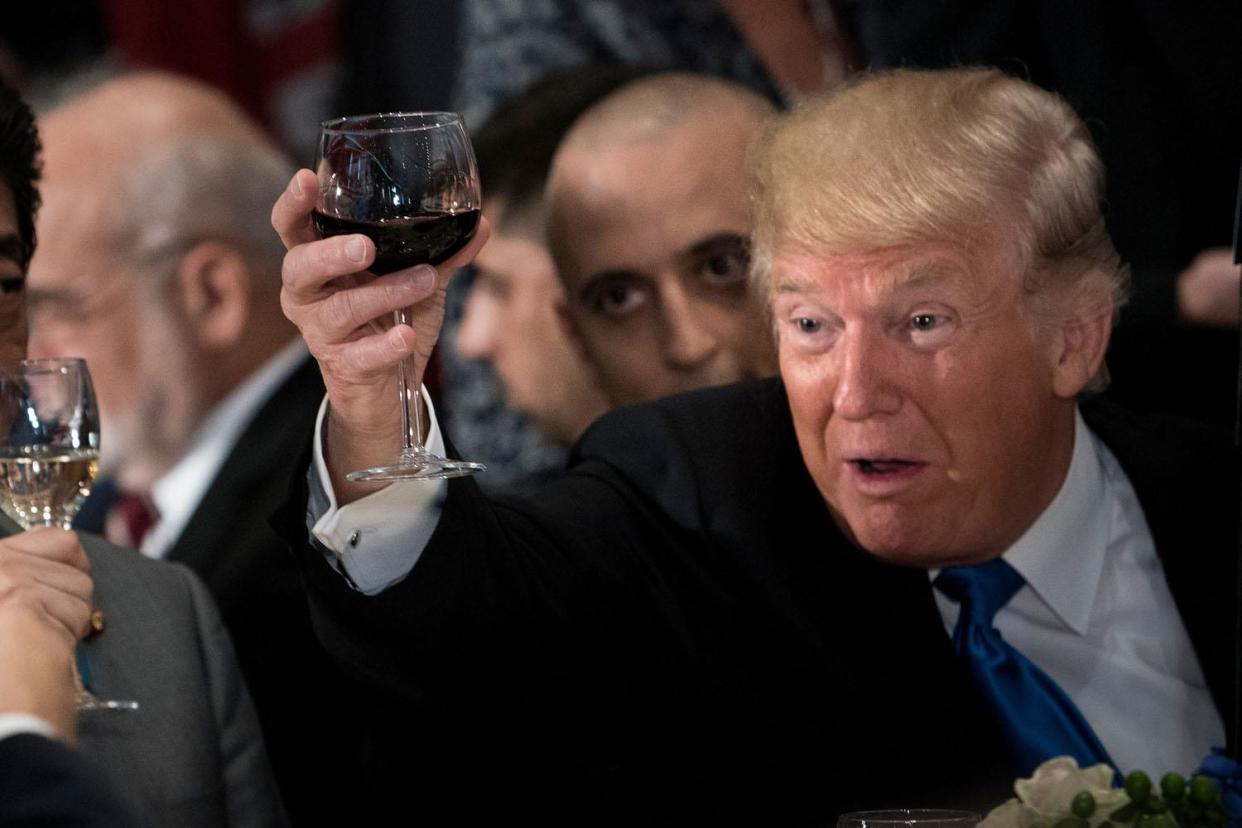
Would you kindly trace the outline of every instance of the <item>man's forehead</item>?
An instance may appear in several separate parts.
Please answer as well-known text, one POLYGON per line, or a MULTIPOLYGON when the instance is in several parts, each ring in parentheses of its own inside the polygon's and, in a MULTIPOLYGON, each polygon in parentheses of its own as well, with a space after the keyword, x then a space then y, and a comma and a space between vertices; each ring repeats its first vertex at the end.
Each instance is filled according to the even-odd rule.
POLYGON ((897 291, 972 280, 980 269, 972 256, 950 246, 915 246, 844 253, 818 253, 802 250, 777 256, 773 261, 773 279, 772 288, 775 293, 802 293, 815 292, 853 282, 866 281, 872 288, 897 291))

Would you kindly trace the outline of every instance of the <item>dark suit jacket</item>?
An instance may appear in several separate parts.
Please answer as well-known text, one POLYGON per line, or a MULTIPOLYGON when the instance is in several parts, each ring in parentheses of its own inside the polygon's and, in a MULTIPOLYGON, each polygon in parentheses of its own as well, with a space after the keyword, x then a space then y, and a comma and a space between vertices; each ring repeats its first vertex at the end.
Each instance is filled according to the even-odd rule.
MULTIPOLYGON (((352 592, 313 547, 303 551, 313 607, 325 644, 387 695, 404 702, 407 746, 399 772, 439 783, 419 805, 448 821, 464 807, 533 814, 552 821, 611 819, 622 824, 829 824, 842 811, 861 807, 995 805, 1009 796, 1014 772, 995 730, 950 647, 925 571, 891 566, 851 546, 837 529, 803 465, 779 380, 701 392, 615 413, 597 423, 578 445, 570 474, 525 501, 488 501, 471 480, 453 481, 435 534, 412 575, 375 598, 352 592)), ((1088 421, 1119 458, 1141 498, 1176 598, 1222 711, 1231 691, 1233 564, 1239 510, 1236 462, 1212 440, 1166 428, 1151 430, 1114 410, 1087 405, 1088 421)), ((301 508, 286 513, 290 533, 306 538, 301 508)))
POLYGON ((39 735, 21 734, 0 740, 0 828, 127 828, 138 825, 137 820, 116 792, 109 787, 99 770, 70 748, 39 735))
MULTIPOLYGON (((254 709, 237 666, 231 644, 209 595, 199 580, 185 567, 150 560, 91 535, 80 535, 91 564, 95 603, 106 613, 107 625, 103 634, 82 645, 95 691, 101 698, 139 701, 140 709, 134 712, 84 712, 79 721, 78 748, 100 768, 146 826, 176 825, 191 828, 245 827, 264 828, 285 823, 254 709)), ((8 517, 0 514, 0 538, 21 531, 8 517)))
POLYGON ((285 499, 289 478, 310 438, 324 389, 316 364, 309 358, 270 396, 244 430, 167 558, 190 566, 202 578, 213 595, 234 642, 238 659, 257 708, 275 775, 294 825, 343 824, 359 815, 351 794, 361 736, 341 671, 325 654, 313 634, 299 574, 287 546, 268 525, 270 516, 285 499), (331 784, 324 778, 330 769, 331 784))

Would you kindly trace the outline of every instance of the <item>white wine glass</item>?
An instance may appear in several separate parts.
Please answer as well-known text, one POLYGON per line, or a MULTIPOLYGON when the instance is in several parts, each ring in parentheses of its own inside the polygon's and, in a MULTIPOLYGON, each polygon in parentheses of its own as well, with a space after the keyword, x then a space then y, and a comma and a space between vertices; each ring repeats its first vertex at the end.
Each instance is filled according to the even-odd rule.
MULTIPOLYGON (((311 220, 322 237, 359 233, 373 239, 377 253, 370 272, 381 275, 422 264, 440 265, 467 245, 478 227, 481 202, 479 179, 472 148, 460 116, 446 112, 379 113, 341 118, 323 122, 317 162, 318 198, 311 220)), ((348 472, 347 479, 377 481, 413 478, 448 478, 484 471, 483 464, 441 457, 424 448, 416 388, 411 390, 409 359, 397 365, 404 444, 393 464, 348 472)), ((395 324, 409 324, 409 310, 397 311, 394 317, 395 324)))
MULTIPOLYGON (((69 530, 73 519, 87 497, 98 468, 100 435, 98 411, 90 375, 82 358, 24 360, 15 374, 0 374, 0 508, 26 530, 45 525, 69 530)), ((88 690, 82 678, 89 677, 89 666, 84 649, 79 643, 73 668, 79 710, 137 710, 138 702, 101 700, 88 690)))

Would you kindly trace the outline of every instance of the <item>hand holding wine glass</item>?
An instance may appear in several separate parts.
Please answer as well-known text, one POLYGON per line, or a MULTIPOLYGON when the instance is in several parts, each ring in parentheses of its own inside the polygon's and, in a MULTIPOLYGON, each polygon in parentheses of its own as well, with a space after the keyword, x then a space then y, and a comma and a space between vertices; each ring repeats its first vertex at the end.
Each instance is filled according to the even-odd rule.
MULTIPOLYGON (((0 549, 0 587, 33 594, 49 616, 59 619, 74 636, 86 633, 99 614, 91 608, 92 585, 86 555, 75 535, 67 531, 89 491, 97 470, 100 441, 98 410, 91 381, 83 359, 23 360, 16 374, 0 374, 0 509, 29 532, 3 539, 0 549), (84 611, 87 624, 78 616, 84 611)), ((99 700, 82 680, 89 666, 80 647, 77 662, 78 709, 136 710, 137 702, 99 700)))
MULTIPOLYGON (((381 274, 371 268, 377 254, 375 242, 369 236, 349 234, 320 238, 311 218, 320 200, 320 180, 311 171, 299 171, 273 208, 272 223, 289 249, 283 268, 282 305, 287 316, 296 324, 321 367, 329 398, 328 461, 338 502, 349 502, 374 487, 345 482, 344 472, 391 462, 407 432, 402 419, 400 381, 395 369, 406 358, 408 385, 417 388, 440 329, 446 283, 455 269, 469 262, 488 237, 486 219, 480 220, 476 231, 455 254, 450 244, 437 255, 450 257, 433 267, 428 264, 381 274), (407 320, 394 325, 389 321, 395 312, 409 307, 407 320)), ((385 270, 395 265, 390 258, 378 269, 385 270)), ((433 180, 453 185, 451 176, 433 180)), ((470 186, 477 193, 476 178, 470 186)))
POLYGON ((76 727, 76 697, 73 673, 74 649, 81 634, 88 628, 91 609, 92 586, 85 553, 73 534, 59 529, 40 528, 0 540, 0 712, 30 714, 50 723, 59 737, 72 743, 76 727))

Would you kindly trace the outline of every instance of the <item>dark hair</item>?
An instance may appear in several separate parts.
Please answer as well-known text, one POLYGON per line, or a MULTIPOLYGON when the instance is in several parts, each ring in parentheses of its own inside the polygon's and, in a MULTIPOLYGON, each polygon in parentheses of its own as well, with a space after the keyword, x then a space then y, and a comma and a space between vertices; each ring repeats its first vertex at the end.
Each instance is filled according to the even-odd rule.
POLYGON ((585 110, 620 87, 649 74, 653 70, 619 65, 600 65, 550 74, 528 87, 525 91, 502 103, 472 136, 484 196, 489 199, 499 197, 506 200, 510 209, 521 208, 542 195, 551 162, 562 139, 576 120, 585 110))
POLYGON ((36 246, 34 219, 40 203, 40 196, 36 186, 41 170, 39 155, 41 149, 34 116, 28 105, 7 85, 0 83, 0 176, 14 198, 21 253, 21 267, 26 268, 36 246))

